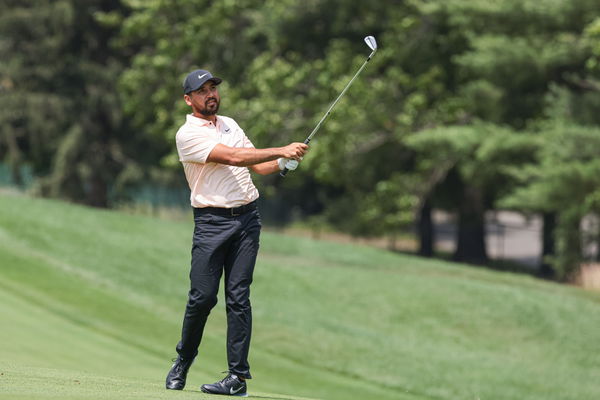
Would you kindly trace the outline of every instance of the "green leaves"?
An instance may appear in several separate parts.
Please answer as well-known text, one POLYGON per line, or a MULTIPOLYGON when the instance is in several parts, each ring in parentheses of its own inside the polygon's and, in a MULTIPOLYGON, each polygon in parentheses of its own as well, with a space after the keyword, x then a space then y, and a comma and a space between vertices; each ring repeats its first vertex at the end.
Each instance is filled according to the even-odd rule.
POLYGON ((40 175, 46 191, 90 202, 92 190, 78 192, 71 187, 90 187, 92 181, 119 189, 153 174, 152 166, 181 179, 173 138, 189 109, 182 99, 181 82, 190 69, 207 68, 223 79, 221 113, 236 118, 257 147, 273 147, 304 140, 370 52, 363 42, 364 35, 374 35, 381 47, 319 131, 300 169, 285 181, 256 177, 265 198, 281 198, 286 191, 294 194, 284 201, 306 214, 322 213, 339 227, 367 234, 395 231, 410 224, 412 216, 425 201, 454 212, 464 211, 465 192, 481 204, 470 207, 480 213, 500 205, 527 211, 565 212, 570 218, 597 211, 596 131, 600 123, 600 4, 594 0, 449 0, 359 3, 347 0, 209 1, 138 0, 77 2, 71 1, 4 1, 0 22, 0 156, 16 170, 26 162, 40 175), (577 204, 567 211, 569 196, 558 188, 570 187, 577 204), (339 209, 361 210, 351 219, 337 214, 339 209))
POLYGON ((544 125, 544 129, 536 134, 543 140, 536 155, 536 162, 519 172, 520 186, 512 193, 503 199, 502 204, 506 207, 542 212, 556 212, 559 216, 556 238, 560 249, 555 260, 555 266, 559 273, 558 277, 564 279, 571 277, 583 260, 582 247, 585 243, 581 237, 580 223, 583 218, 589 215, 598 215, 600 211, 598 200, 598 188, 600 188, 600 161, 597 156, 600 152, 600 128, 583 126, 557 120, 544 125))

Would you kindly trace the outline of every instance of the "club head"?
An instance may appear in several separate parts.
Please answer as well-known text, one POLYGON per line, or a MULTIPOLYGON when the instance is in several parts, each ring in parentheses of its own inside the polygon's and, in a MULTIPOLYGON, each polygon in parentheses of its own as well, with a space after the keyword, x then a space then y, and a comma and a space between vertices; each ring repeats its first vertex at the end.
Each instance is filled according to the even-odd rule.
POLYGON ((364 40, 365 42, 371 50, 375 51, 377 48, 377 43, 374 37, 372 36, 368 36, 364 38, 364 40))

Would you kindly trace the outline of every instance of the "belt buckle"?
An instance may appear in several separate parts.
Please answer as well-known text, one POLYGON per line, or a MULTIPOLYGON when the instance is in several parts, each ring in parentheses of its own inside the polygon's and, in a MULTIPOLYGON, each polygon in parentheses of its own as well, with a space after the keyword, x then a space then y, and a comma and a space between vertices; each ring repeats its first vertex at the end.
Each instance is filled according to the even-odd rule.
POLYGON ((231 208, 230 211, 230 216, 232 216, 232 217, 241 215, 241 213, 237 213, 233 210, 235 210, 235 206, 234 208, 231 208))

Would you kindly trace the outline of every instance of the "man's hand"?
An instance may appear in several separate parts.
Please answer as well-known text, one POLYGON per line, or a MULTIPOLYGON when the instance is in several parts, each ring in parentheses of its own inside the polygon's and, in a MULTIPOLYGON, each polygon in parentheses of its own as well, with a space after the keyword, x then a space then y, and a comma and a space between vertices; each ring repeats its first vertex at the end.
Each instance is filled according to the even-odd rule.
POLYGON ((308 145, 303 143, 295 142, 281 148, 281 157, 286 158, 297 160, 301 159, 306 153, 308 150, 308 145))
POLYGON ((287 168, 288 170, 292 171, 296 169, 298 167, 299 163, 297 160, 285 158, 280 158, 276 161, 278 161, 278 165, 280 170, 283 170, 287 168))

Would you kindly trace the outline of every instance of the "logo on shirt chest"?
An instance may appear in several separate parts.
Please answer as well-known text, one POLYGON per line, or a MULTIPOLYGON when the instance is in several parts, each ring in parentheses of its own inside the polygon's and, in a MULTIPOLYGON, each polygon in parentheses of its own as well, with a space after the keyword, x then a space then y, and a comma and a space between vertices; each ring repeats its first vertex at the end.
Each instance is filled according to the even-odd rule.
POLYGON ((231 147, 243 147, 243 139, 232 129, 228 127, 224 126, 219 130, 220 134, 220 143, 224 144, 231 147))
POLYGON ((224 134, 228 134, 231 133, 231 128, 227 125, 225 123, 221 123, 219 127, 218 126, 220 133, 224 134))

